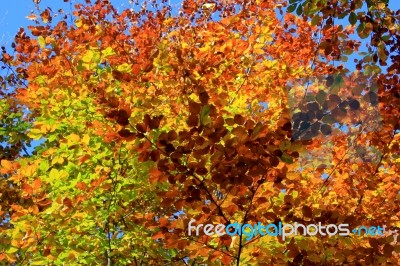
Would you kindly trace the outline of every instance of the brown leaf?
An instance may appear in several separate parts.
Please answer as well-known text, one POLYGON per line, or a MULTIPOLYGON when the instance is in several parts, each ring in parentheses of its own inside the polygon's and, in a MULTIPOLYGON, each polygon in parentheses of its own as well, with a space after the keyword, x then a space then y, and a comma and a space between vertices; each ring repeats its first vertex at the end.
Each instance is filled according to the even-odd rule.
POLYGON ((177 139, 178 135, 175 130, 172 130, 168 132, 168 137, 169 141, 175 141, 173 140, 177 139))
POLYGON ((187 123, 189 127, 196 127, 198 124, 199 123, 199 119, 198 115, 190 115, 188 119, 187 123))
POLYGON ((197 103, 193 101, 190 101, 189 104, 189 111, 192 115, 196 115, 200 113, 202 108, 201 104, 197 103))
POLYGON ((312 211, 310 207, 305 205, 302 207, 302 212, 304 216, 304 217, 309 218, 313 217, 312 216, 312 211))
POLYGON ((245 123, 245 119, 242 115, 238 114, 237 113, 234 117, 234 122, 239 125, 243 125, 245 123))
POLYGON ((360 107, 360 102, 356 100, 352 99, 349 100, 349 105, 351 110, 358 110, 360 107))
POLYGON ((280 161, 278 157, 276 156, 272 157, 270 157, 269 160, 272 167, 274 167, 278 166, 280 161))
POLYGON ((201 92, 199 96, 200 102, 204 105, 208 103, 209 97, 208 93, 206 92, 201 92))
POLYGON ((374 105, 378 104, 378 97, 376 93, 371 91, 369 92, 368 93, 364 95, 363 100, 370 103, 374 106, 374 105))
POLYGON ((160 158, 160 152, 158 150, 154 150, 150 152, 150 157, 153 162, 157 162, 160 158))
POLYGON ((320 129, 322 134, 326 135, 330 135, 332 132, 331 126, 326 124, 322 124, 324 125, 321 125, 321 129, 320 129))
POLYGON ((332 117, 337 121, 339 122, 343 120, 346 116, 347 114, 346 110, 339 107, 335 107, 337 108, 334 108, 331 112, 332 117))
POLYGON ((117 123, 123 126, 125 126, 129 125, 129 118, 130 116, 126 110, 119 110, 117 114, 117 123))
POLYGON ((46 23, 51 22, 51 18, 52 20, 49 9, 47 9, 39 15, 41 16, 41 17, 44 23, 46 23))
POLYGON ((161 120, 162 120, 164 116, 162 115, 158 115, 160 116, 156 116, 151 119, 149 124, 149 128, 153 130, 154 129, 155 129, 159 128, 161 120))
POLYGON ((393 246, 389 244, 385 244, 383 248, 384 256, 388 258, 392 257, 392 254, 394 250, 394 247, 393 246))
POLYGON ((138 123, 137 125, 136 123, 136 128, 139 132, 144 133, 147 131, 147 126, 143 123, 138 123))
POLYGON ((134 133, 127 129, 123 129, 118 132, 118 133, 121 137, 126 138, 128 138, 134 136, 134 133))
POLYGON ((197 168, 196 171, 197 174, 203 176, 207 174, 208 172, 208 170, 204 167, 199 167, 201 168, 197 168))

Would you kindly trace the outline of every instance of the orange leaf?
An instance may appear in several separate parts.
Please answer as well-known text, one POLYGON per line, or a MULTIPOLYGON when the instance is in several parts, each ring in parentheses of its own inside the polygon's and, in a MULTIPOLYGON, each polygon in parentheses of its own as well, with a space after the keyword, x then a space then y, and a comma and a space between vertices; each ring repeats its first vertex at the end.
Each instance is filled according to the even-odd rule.
POLYGON ((33 183, 33 190, 35 191, 39 190, 40 186, 41 188, 41 184, 42 184, 40 179, 38 178, 36 178, 33 183))
POLYGON ((6 160, 2 159, 4 160, 1 160, 1 164, 0 173, 5 174, 11 173, 11 172, 19 166, 19 163, 6 160))
POLYGON ((16 212, 12 214, 11 219, 11 220, 16 221, 21 217, 25 215, 25 213, 20 212, 16 212))
POLYGON ((160 231, 158 232, 154 235, 153 234, 152 239, 165 239, 165 238, 164 234, 160 231))
POLYGON ((79 158, 79 162, 82 163, 83 163, 90 158, 90 155, 87 154, 79 158))
POLYGON ((149 174, 150 175, 149 180, 152 183, 154 183, 166 181, 166 178, 162 178, 163 176, 162 172, 157 169, 152 169, 149 174))
POLYGON ((82 182, 78 182, 76 185, 76 189, 77 188, 84 191, 88 188, 87 187, 86 183, 82 182))
POLYGON ((168 219, 164 217, 163 217, 159 219, 160 227, 163 227, 167 225, 168 223, 168 219))
POLYGON ((22 184, 22 185, 21 187, 24 192, 28 194, 32 194, 33 193, 33 189, 30 185, 26 184, 22 184))
POLYGON ((51 21, 51 17, 50 12, 47 8, 45 11, 40 14, 42 19, 44 23, 47 23, 51 21))
POLYGON ((52 203, 52 201, 48 199, 44 200, 43 200, 37 203, 38 205, 43 207, 44 206, 48 205, 52 203))

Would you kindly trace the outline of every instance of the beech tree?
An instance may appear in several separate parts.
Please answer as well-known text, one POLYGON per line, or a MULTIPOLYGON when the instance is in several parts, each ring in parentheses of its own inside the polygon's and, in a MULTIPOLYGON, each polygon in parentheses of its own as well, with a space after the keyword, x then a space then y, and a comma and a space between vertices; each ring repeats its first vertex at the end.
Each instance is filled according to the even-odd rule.
POLYGON ((87 1, 74 6, 73 14, 65 14, 37 4, 37 14, 31 15, 32 25, 16 34, 11 50, 3 49, 0 103, 0 140, 4 145, 1 156, 0 178, 0 262, 13 265, 309 265, 365 265, 398 264, 400 247, 393 232, 399 225, 399 139, 399 108, 400 104, 399 69, 399 11, 389 10, 388 1, 335 0, 327 1, 301 0, 279 1, 246 0, 204 1, 184 0, 179 8, 164 0, 132 3, 132 8, 120 11, 107 0, 87 1), (249 240, 244 236, 189 234, 187 225, 194 218, 196 224, 294 224, 349 224, 350 229, 366 226, 386 226, 384 236, 350 235, 294 235, 284 239, 280 236, 258 235, 249 240), (33 140, 43 140, 31 153, 28 148, 33 140))

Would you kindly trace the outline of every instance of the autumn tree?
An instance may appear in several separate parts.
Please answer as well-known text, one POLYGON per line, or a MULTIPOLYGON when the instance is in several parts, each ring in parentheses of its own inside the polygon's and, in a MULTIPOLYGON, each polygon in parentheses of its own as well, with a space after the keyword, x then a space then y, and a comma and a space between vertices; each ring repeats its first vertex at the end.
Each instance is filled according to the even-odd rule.
POLYGON ((1 62, 9 72, 2 77, 4 93, 0 95, 1 120, 5 129, 0 132, 1 141, 12 147, 1 158, 1 225, 0 260, 9 263, 28 265, 99 265, 278 265, 398 264, 399 247, 390 233, 380 236, 299 235, 288 238, 258 235, 249 241, 243 236, 189 235, 188 222, 193 219, 202 224, 262 223, 349 224, 350 228, 378 225, 394 229, 399 225, 399 77, 399 12, 391 11, 383 1, 336 1, 204 1, 184 0, 180 9, 164 1, 152 1, 133 4, 132 8, 119 11, 107 0, 87 2, 76 5, 72 14, 58 14, 49 8, 38 5, 35 24, 17 32, 11 52, 3 51, 1 62), (45 140, 30 154, 25 148, 33 140, 45 140), (346 64, 349 55, 356 58, 354 66, 346 64))

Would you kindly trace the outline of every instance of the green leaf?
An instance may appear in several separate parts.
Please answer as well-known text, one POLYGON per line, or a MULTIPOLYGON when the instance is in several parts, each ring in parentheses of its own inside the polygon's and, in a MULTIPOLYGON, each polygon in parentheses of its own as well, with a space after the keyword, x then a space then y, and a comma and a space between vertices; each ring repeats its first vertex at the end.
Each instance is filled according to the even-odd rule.
POLYGON ((200 114, 200 118, 201 124, 205 124, 207 118, 209 114, 211 109, 209 105, 206 105, 202 107, 200 114))
POLYGON ((292 4, 288 6, 290 7, 287 8, 287 12, 291 13, 292 12, 295 10, 296 10, 297 6, 296 4, 292 4))
POLYGON ((291 164, 294 162, 292 157, 285 152, 281 157, 281 160, 286 163, 291 164))
POLYGON ((369 35, 373 30, 373 26, 372 23, 368 22, 365 24, 365 28, 364 30, 365 34, 369 35))
POLYGON ((346 11, 341 13, 338 15, 339 20, 340 19, 342 19, 346 17, 347 16, 348 16, 349 11, 346 11))
POLYGON ((79 60, 77 68, 78 71, 80 72, 84 70, 83 64, 83 60, 79 60))
POLYGON ((351 25, 355 25, 357 23, 357 19, 358 19, 356 14, 353 12, 351 12, 349 17, 349 21, 351 25))
POLYGON ((317 102, 321 105, 325 102, 327 94, 325 91, 321 90, 320 90, 316 96, 315 98, 317 102))
MULTIPOLYGON (((368 37, 369 35, 368 30, 366 30, 366 23, 360 23, 358 27, 357 28, 357 32, 360 38, 364 39, 368 37)), ((370 22, 369 24, 371 24, 370 22)))
POLYGON ((40 162, 39 169, 44 172, 48 170, 49 169, 49 165, 48 161, 43 160, 40 162))
POLYGON ((321 17, 317 14, 316 14, 311 21, 311 25, 312 25, 314 26, 319 24, 321 20, 321 17))
POLYGON ((331 115, 326 115, 322 118, 322 122, 323 122, 327 124, 333 124, 337 122, 331 115))
POLYGON ((29 264, 32 265, 47 265, 48 263, 48 261, 44 258, 38 258, 34 260, 29 264))
POLYGON ((16 253, 19 249, 15 247, 11 246, 12 247, 9 247, 7 251, 6 252, 6 253, 11 254, 16 253))
POLYGON ((280 150, 284 151, 290 148, 291 144, 291 141, 287 140, 284 141, 279 144, 279 146, 280 150))
POLYGON ((296 11, 296 14, 300 16, 303 12, 303 8, 302 5, 299 5, 296 11))
POLYGON ((338 90, 346 85, 345 84, 343 77, 339 75, 338 74, 335 78, 330 92, 334 94, 336 94, 340 91, 338 90))
POLYGON ((321 11, 319 7, 314 3, 308 3, 307 5, 303 6, 304 11, 305 15, 309 16, 310 17, 315 14, 321 11))
POLYGON ((389 41, 390 38, 392 38, 388 35, 384 35, 386 36, 382 36, 381 39, 385 42, 389 41))

